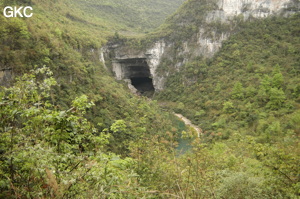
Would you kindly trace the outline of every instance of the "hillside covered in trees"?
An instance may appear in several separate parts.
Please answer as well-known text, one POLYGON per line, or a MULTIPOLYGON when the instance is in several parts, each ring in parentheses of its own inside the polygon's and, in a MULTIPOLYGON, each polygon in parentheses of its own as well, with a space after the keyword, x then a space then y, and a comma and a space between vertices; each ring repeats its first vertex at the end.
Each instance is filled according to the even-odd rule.
POLYGON ((238 17, 230 26, 219 23, 211 24, 207 28, 224 29, 234 27, 233 33, 222 45, 221 50, 212 57, 193 57, 180 68, 173 67, 183 57, 164 57, 159 70, 169 73, 164 90, 156 93, 153 99, 132 94, 125 83, 114 79, 109 60, 104 64, 101 53, 107 42, 129 41, 141 49, 159 37, 175 42, 174 55, 179 51, 180 44, 195 33, 206 12, 216 5, 203 0, 188 0, 174 14, 167 18, 183 1, 162 1, 74 0, 51 1, 41 0, 0 0, 1 11, 6 5, 31 5, 34 10, 34 18, 6 18, 0 14, 0 131, 0 198, 183 198, 298 198, 300 194, 300 149, 299 145, 300 121, 300 83, 299 78, 300 68, 300 14, 295 14, 288 17, 278 16, 244 21, 238 17), (203 129, 201 136, 174 116, 172 112, 181 113, 203 129), (182 140, 189 143, 185 152, 179 150, 182 140))

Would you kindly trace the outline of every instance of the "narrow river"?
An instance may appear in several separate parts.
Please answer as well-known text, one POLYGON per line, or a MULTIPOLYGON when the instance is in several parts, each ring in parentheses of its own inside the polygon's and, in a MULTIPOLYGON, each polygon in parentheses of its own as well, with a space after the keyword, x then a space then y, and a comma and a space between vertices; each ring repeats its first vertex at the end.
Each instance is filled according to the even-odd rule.
POLYGON ((192 123, 190 120, 183 116, 184 115, 174 113, 174 115, 181 119, 185 124, 186 125, 192 127, 197 133, 197 134, 199 138, 202 133, 202 129, 192 123))
MULTIPOLYGON (((191 149, 191 145, 190 145, 193 140, 192 138, 180 138, 178 141, 178 148, 177 146, 178 155, 183 154, 187 152, 191 149)), ((190 127, 194 129, 197 133, 198 137, 200 137, 202 133, 202 129, 192 123, 190 120, 183 116, 184 115, 174 113, 174 115, 180 119, 180 120, 184 122, 185 125, 190 127)))

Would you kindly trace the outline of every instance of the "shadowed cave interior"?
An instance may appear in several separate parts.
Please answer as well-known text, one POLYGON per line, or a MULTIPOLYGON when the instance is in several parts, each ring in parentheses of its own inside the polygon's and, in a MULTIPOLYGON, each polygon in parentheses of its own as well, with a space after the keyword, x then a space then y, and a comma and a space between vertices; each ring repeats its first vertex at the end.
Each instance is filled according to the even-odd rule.
POLYGON ((152 97, 154 93, 155 89, 153 85, 153 83, 149 67, 145 59, 141 58, 137 58, 135 59, 130 59, 122 60, 123 71, 123 75, 124 79, 129 79, 131 80, 131 84, 137 89, 140 94, 145 96, 148 97, 152 97))
POLYGON ((148 77, 133 77, 132 79, 131 77, 131 82, 134 87, 143 95, 148 96, 146 97, 151 97, 153 95, 155 88, 154 90, 152 79, 148 77))

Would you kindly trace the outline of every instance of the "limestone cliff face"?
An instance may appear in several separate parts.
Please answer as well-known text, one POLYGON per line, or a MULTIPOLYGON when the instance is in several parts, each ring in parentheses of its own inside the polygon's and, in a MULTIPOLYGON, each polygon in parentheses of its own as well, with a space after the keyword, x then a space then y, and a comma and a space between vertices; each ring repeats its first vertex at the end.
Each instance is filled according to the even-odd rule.
MULTIPOLYGON (((210 57, 214 56, 222 46, 223 41, 229 38, 230 35, 234 33, 238 21, 245 21, 254 18, 264 18, 273 15, 278 15, 287 16, 300 10, 300 0, 215 0, 214 9, 207 12, 205 17, 198 27, 198 31, 189 38, 178 42, 182 43, 180 47, 176 46, 173 41, 169 41, 165 38, 157 41, 145 51, 134 52, 127 49, 125 51, 122 46, 114 48, 115 55, 115 59, 121 59, 137 57, 146 59, 149 66, 155 90, 163 90, 166 78, 172 73, 164 70, 164 74, 156 72, 161 66, 162 58, 166 58, 172 61, 173 69, 178 70, 188 61, 192 58, 197 56, 210 57), (216 26, 218 23, 220 27, 216 26)), ((122 74, 122 67, 117 63, 113 64, 113 69, 116 75, 117 79, 123 79, 122 74)))
POLYGON ((241 14, 248 18, 250 14, 254 17, 265 17, 271 14, 275 14, 278 10, 285 8, 290 1, 291 0, 221 0, 217 3, 218 7, 218 10, 214 10, 209 14, 207 19, 210 20, 214 20, 220 18, 225 21, 229 18, 241 14))
POLYGON ((261 17, 266 17, 272 14, 276 14, 280 11, 283 11, 296 5, 298 1, 284 0, 219 0, 217 4, 218 4, 219 10, 217 11, 213 11, 211 14, 213 17, 214 13, 218 13, 217 15, 221 16, 223 20, 226 20, 231 17, 242 14, 245 18, 252 16, 256 18, 261 17))
POLYGON ((158 68, 162 57, 165 51, 166 45, 164 41, 158 41, 160 42, 156 42, 152 47, 153 48, 148 49, 146 53, 147 57, 147 62, 149 66, 151 75, 152 75, 153 81, 153 85, 156 90, 161 90, 163 89, 164 81, 164 77, 159 75, 157 72, 157 68, 158 68))
POLYGON ((159 75, 157 72, 157 67, 158 69, 161 59, 165 52, 166 45, 164 41, 158 41, 145 50, 134 50, 122 45, 114 45, 107 48, 103 52, 100 56, 100 60, 105 64, 105 57, 108 58, 108 53, 113 51, 114 55, 112 58, 112 70, 117 80, 125 80, 129 85, 130 90, 133 90, 130 81, 129 77, 132 72, 128 71, 131 66, 137 66, 144 67, 145 70, 149 70, 149 75, 152 79, 154 88, 158 91, 163 89, 164 81, 164 77, 159 75))
MULTIPOLYGON (((279 14, 287 16, 296 12, 300 10, 300 2, 297 0, 217 0, 217 9, 210 11, 207 15, 205 21, 202 26, 199 27, 198 33, 196 37, 198 46, 194 52, 195 55, 202 55, 206 57, 211 57, 222 47, 222 42, 228 38, 232 33, 235 25, 231 25, 231 29, 221 31, 217 29, 207 31, 205 27, 210 24, 217 22, 224 24, 231 24, 239 17, 240 20, 247 20, 252 17, 253 18, 263 18, 267 17, 271 15, 279 15, 279 14)), ((196 42, 190 39, 189 39, 187 40, 191 42, 196 42)))
MULTIPOLYGON (((197 56, 212 57, 222 46, 222 42, 228 39, 230 35, 234 33, 235 27, 235 22, 238 20, 243 20, 245 21, 252 18, 264 18, 273 15, 278 15, 287 16, 295 13, 300 10, 300 0, 217 0, 217 8, 208 12, 202 24, 198 27, 198 31, 196 34, 182 42, 181 50, 177 54, 176 56, 181 56, 183 59, 174 63, 173 68, 179 68, 191 58, 197 56), (220 24, 227 25, 227 29, 222 29, 213 26, 216 22, 220 24)), ((166 44, 165 52, 171 52, 172 50, 168 49, 168 45, 171 49, 173 44, 166 44)), ((164 82, 164 77, 166 77, 170 74, 167 71, 166 74, 161 74, 161 81, 164 82)), ((160 57, 168 56, 170 55, 163 55, 160 57)), ((163 89, 163 85, 161 85, 161 89, 163 89)))

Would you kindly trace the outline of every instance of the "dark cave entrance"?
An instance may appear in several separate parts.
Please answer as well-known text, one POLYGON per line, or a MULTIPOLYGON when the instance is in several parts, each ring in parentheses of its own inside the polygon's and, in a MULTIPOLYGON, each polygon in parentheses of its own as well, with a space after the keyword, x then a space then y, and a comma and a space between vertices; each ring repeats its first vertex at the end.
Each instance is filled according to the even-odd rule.
POLYGON ((132 58, 128 59, 120 59, 116 61, 121 65, 122 71, 122 78, 125 79, 130 79, 131 81, 132 86, 134 86, 141 95, 148 97, 152 97, 155 91, 155 90, 152 79, 152 75, 151 75, 149 66, 146 60, 146 58, 132 58))
POLYGON ((150 97, 154 94, 155 89, 153 85, 152 79, 148 77, 132 77, 131 79, 131 83, 141 94, 145 96, 150 97))

